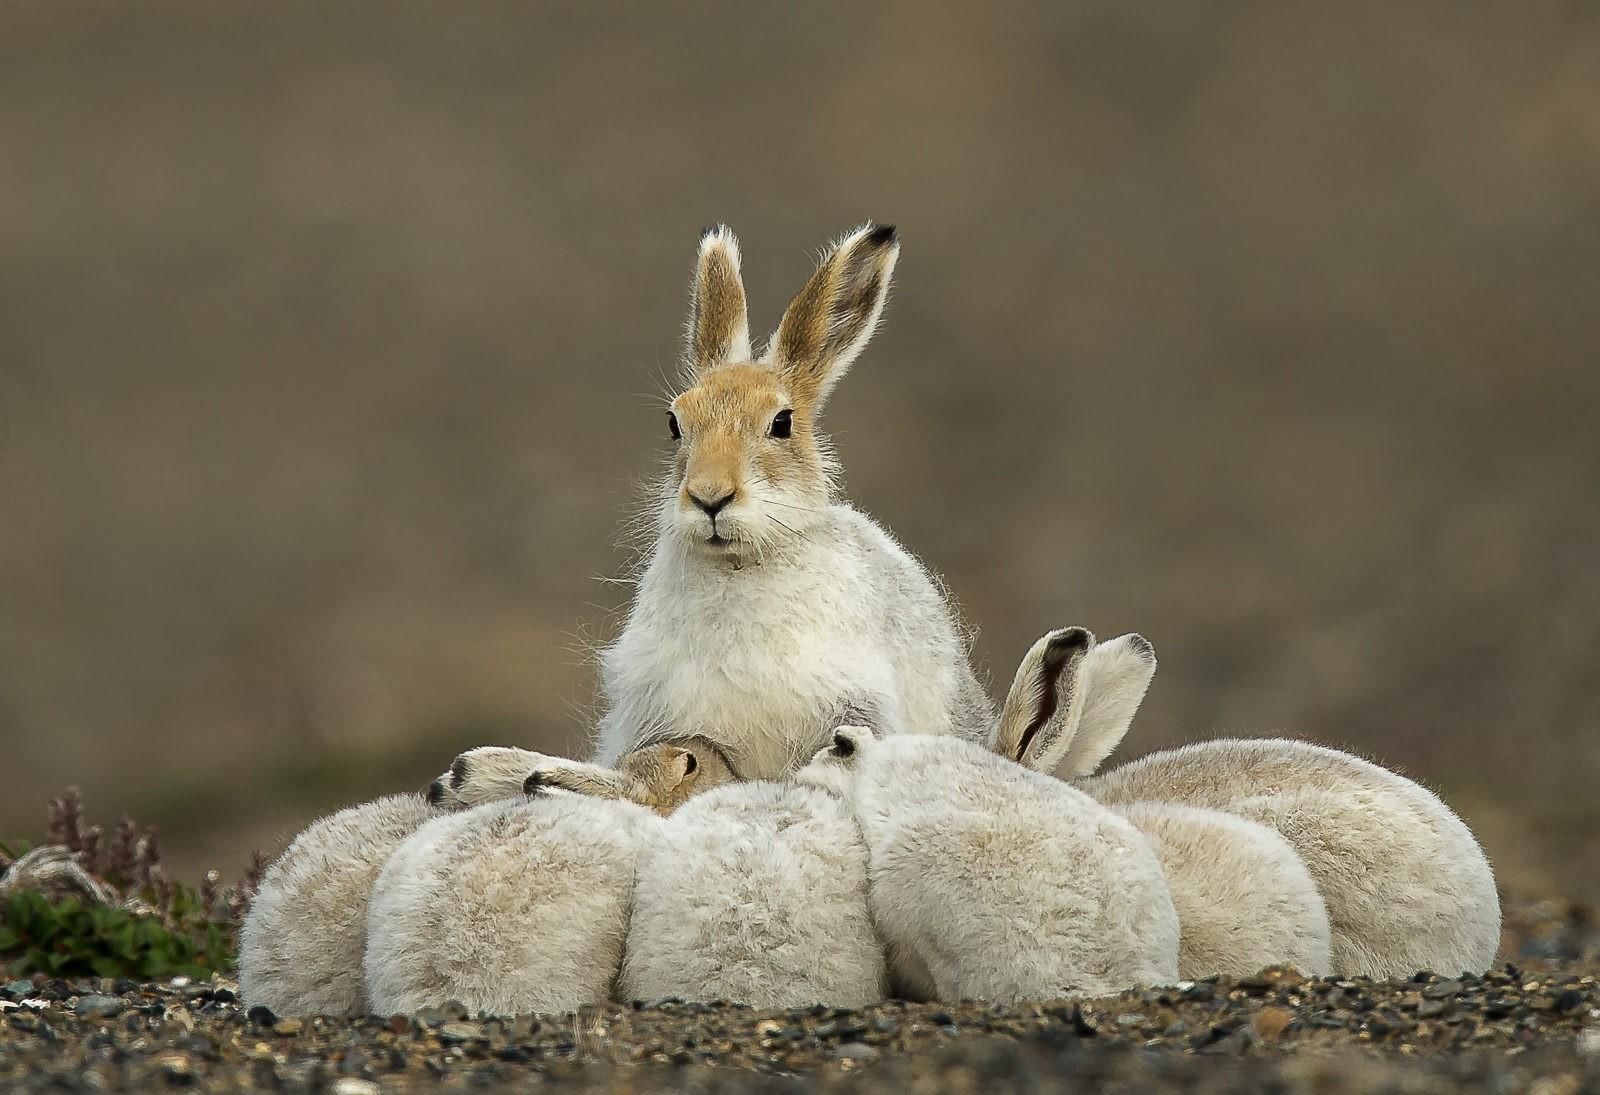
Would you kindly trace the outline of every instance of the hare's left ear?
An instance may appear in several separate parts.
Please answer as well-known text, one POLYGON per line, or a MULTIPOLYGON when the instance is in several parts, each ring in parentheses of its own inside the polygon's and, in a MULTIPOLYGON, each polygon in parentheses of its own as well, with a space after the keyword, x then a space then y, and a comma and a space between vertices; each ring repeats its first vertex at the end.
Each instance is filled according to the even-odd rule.
POLYGON ((869 224, 847 235, 832 246, 811 278, 790 304, 762 357, 780 369, 795 403, 819 411, 830 392, 871 338, 885 304, 900 246, 893 225, 876 226, 869 224))
POLYGON ((1082 627, 1053 630, 1035 643, 1021 662, 991 738, 991 750, 1036 771, 1051 773, 1074 741, 1083 709, 1080 681, 1081 665, 1094 640, 1092 634, 1082 627))
POLYGON ((736 237, 725 225, 705 229, 701 237, 695 274, 692 281, 686 352, 689 377, 720 365, 748 361, 751 357, 747 306, 740 268, 740 253, 736 237))
POLYGON ((1079 671, 1082 713, 1077 732, 1061 760, 1056 774, 1064 779, 1076 779, 1091 775, 1124 738, 1153 678, 1156 667, 1156 657, 1152 645, 1140 635, 1131 633, 1091 647, 1079 671))

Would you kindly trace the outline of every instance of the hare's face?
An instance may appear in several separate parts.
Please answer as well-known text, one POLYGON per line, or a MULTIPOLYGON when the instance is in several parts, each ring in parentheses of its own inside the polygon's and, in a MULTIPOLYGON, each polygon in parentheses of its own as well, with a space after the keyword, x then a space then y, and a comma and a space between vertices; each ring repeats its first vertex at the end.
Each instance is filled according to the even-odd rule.
POLYGON ((806 407, 798 407, 778 371, 770 366, 747 363, 724 366, 702 373, 697 384, 672 401, 668 422, 676 445, 671 472, 672 493, 664 500, 663 523, 672 533, 713 553, 760 555, 767 547, 804 534, 829 501, 830 477, 806 407))
POLYGON ((689 387, 670 404, 668 426, 677 447, 661 513, 662 531, 708 552, 733 557, 757 556, 787 540, 801 539, 830 501, 833 467, 827 447, 814 426, 829 393, 868 341, 882 310, 899 247, 892 227, 867 226, 837 242, 787 310, 769 344, 758 357, 752 352, 737 242, 726 228, 711 229, 702 238, 693 286, 685 371, 689 387))

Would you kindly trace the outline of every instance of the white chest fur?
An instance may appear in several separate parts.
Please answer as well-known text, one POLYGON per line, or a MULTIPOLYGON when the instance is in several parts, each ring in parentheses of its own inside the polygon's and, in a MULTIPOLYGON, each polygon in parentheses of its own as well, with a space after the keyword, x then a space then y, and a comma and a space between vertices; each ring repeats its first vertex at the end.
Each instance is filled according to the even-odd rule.
POLYGON ((877 721, 886 732, 900 729, 902 687, 886 625, 888 615, 881 562, 844 528, 811 537, 782 557, 734 568, 671 545, 661 545, 641 579, 635 604, 623 634, 602 654, 602 681, 608 704, 596 760, 611 764, 625 751, 660 735, 701 734, 726 747, 746 777, 776 777, 804 762, 843 715, 877 721))

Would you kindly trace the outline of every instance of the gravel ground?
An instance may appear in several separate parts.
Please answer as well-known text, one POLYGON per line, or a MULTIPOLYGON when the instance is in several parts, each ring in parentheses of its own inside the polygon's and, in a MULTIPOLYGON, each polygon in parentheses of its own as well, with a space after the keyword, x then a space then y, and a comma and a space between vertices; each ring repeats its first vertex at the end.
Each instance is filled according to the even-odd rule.
POLYGON ((1513 960, 1481 978, 1419 975, 1406 981, 1308 980, 1285 970, 1239 980, 1210 980, 1081 1003, 917 1005, 892 1002, 861 1010, 819 1008, 771 1013, 727 1005, 616 1006, 570 1016, 478 1021, 452 1006, 411 1017, 303 1021, 240 1008, 232 983, 25 980, 0 984, 0 1088, 19 1091, 205 1089, 361 1092, 540 1086, 568 1091, 644 1092, 683 1087, 704 1091, 964 1091, 1148 1090, 1329 1092, 1346 1090, 1455 1091, 1471 1088, 1561 1095, 1600 1091, 1600 927, 1586 911, 1543 902, 1508 909, 1506 950, 1513 960))

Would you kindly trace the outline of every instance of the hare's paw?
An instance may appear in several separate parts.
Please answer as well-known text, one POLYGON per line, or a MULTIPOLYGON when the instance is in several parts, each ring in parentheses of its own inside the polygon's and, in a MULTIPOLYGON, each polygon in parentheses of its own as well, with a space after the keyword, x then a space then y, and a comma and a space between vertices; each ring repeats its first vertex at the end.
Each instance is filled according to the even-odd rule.
POLYGON ((520 796, 524 793, 524 784, 534 768, 553 759, 544 754, 511 747, 478 747, 459 754, 448 770, 430 784, 427 794, 429 803, 451 809, 463 809, 493 801, 520 796))

